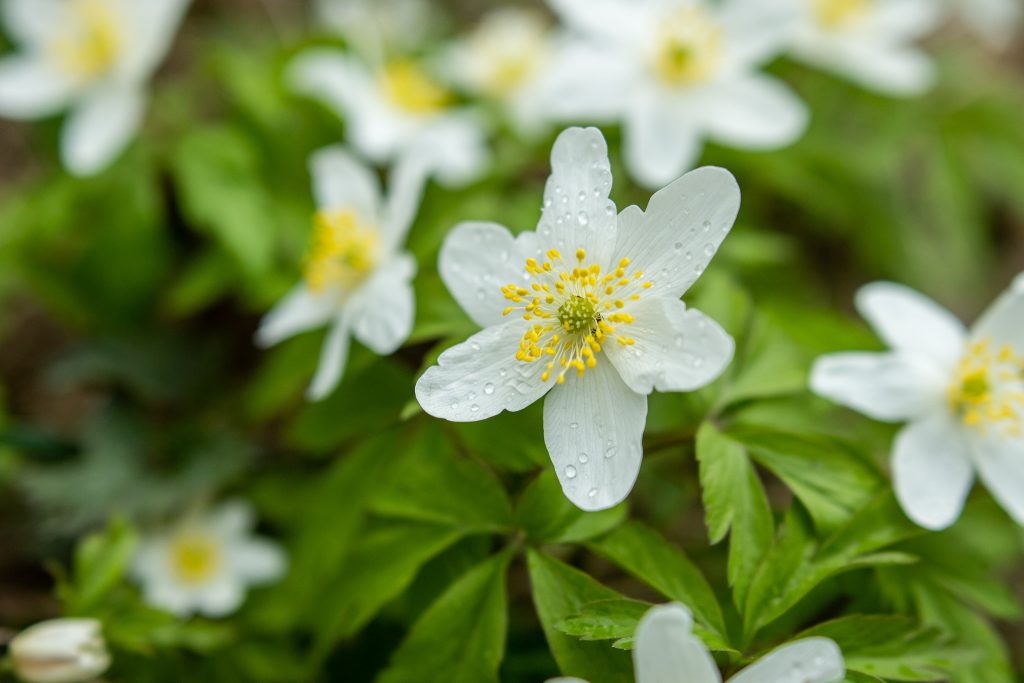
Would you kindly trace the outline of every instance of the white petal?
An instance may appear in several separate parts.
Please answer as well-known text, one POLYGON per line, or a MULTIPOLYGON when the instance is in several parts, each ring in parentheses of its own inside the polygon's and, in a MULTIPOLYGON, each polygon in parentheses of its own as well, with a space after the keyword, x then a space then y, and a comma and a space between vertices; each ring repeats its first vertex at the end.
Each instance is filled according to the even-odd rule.
POLYGON ((71 114, 62 131, 61 150, 63 161, 68 170, 76 175, 87 176, 100 171, 122 152, 135 135, 141 122, 145 106, 145 94, 133 88, 113 88, 95 92, 79 104, 71 114))
POLYGON ((564 493, 577 507, 589 511, 609 508, 623 501, 632 489, 638 475, 642 458, 642 439, 647 413, 647 396, 631 391, 608 360, 599 358, 597 366, 580 378, 574 373, 567 374, 565 384, 556 386, 547 397, 544 404, 544 440, 564 493))
POLYGON ((505 227, 493 223, 468 222, 457 225, 446 237, 439 256, 439 272, 450 293, 476 324, 482 327, 500 324, 508 319, 501 314, 510 302, 502 295, 501 287, 510 284, 526 285, 525 261, 527 257, 522 248, 527 239, 522 236, 517 241, 505 227))
POLYGON ((1024 525, 1024 437, 1007 437, 994 434, 985 439, 975 441, 973 448, 974 459, 977 465, 980 477, 993 496, 1018 524, 1024 525))
POLYGON ((643 295, 680 297, 703 272, 731 228, 739 209, 740 193, 734 177, 726 170, 714 167, 705 167, 690 172, 653 195, 645 213, 634 207, 628 207, 619 216, 618 240, 613 261, 617 263, 623 257, 631 259, 630 267, 643 271, 654 286, 643 295))
POLYGON ((727 36, 726 43, 733 62, 741 67, 761 64, 777 55, 788 46, 801 19, 800 4, 803 0, 796 2, 765 2, 761 0, 730 0, 720 4, 719 20, 727 36))
POLYGON ((196 612, 197 608, 197 598, 193 591, 174 582, 168 581, 151 581, 143 585, 143 596, 146 603, 181 617, 186 617, 196 612))
POLYGON ((236 574, 252 584, 262 584, 275 582, 283 576, 287 567, 287 557, 283 551, 277 544, 263 538, 249 538, 231 548, 231 559, 236 574))
POLYGON ((734 341, 717 323, 696 309, 689 309, 678 299, 663 297, 645 298, 626 309, 635 319, 634 323, 617 328, 625 335, 635 340, 634 345, 624 347, 609 339, 604 345, 604 349, 626 383, 634 392, 648 394, 654 389, 661 391, 692 391, 708 384, 718 377, 731 361, 734 351, 734 341))
POLYGON ((448 187, 459 187, 465 185, 480 176, 486 168, 489 158, 481 125, 467 113, 452 113, 437 119, 409 134, 396 163, 405 163, 418 166, 424 177, 436 177, 439 183, 448 187))
POLYGON ((1014 285, 1000 296, 981 317, 970 332, 973 339, 982 339, 989 338, 997 345, 1009 344, 1020 354, 1024 354, 1024 275, 1018 277, 1014 285))
POLYGON ((715 663, 703 642, 692 633, 692 617, 686 608, 678 604, 652 607, 639 622, 635 637, 633 655, 637 683, 721 683, 721 676, 715 663))
POLYGON ((318 401, 328 396, 337 386, 341 380, 347 358, 350 343, 351 325, 347 315, 344 311, 329 330, 322 347, 318 369, 307 392, 307 399, 314 401, 318 401))
POLYGON ((538 95, 550 121, 581 121, 611 123, 620 119, 624 112, 624 105, 632 100, 632 93, 637 82, 637 66, 619 52, 587 41, 563 37, 553 48, 552 56, 541 78, 538 95))
POLYGON ((381 189, 377 176, 339 145, 324 148, 310 156, 309 165, 317 205, 320 210, 337 210, 354 209, 363 221, 376 224, 381 217, 380 206, 381 189))
POLYGON ((67 105, 74 92, 73 84, 64 76, 39 57, 14 56, 0 59, 0 116, 17 119, 32 119, 46 117, 59 111, 67 105))
POLYGON ((861 314, 889 347, 912 355, 919 354, 934 362, 942 369, 951 369, 963 353, 966 336, 965 327, 956 317, 925 296, 905 286, 887 282, 875 282, 862 287, 856 295, 856 305, 861 314))
POLYGON ((958 0, 959 10, 961 15, 968 25, 990 44, 998 48, 1003 48, 1012 40, 1019 30, 1021 20, 1024 15, 1024 7, 1016 0, 958 0))
POLYGON ((549 5, 569 27, 592 38, 604 39, 610 41, 619 41, 640 36, 650 21, 654 4, 641 2, 633 3, 616 0, 550 0, 549 5))
POLYGON ((551 388, 551 382, 542 382, 540 376, 544 369, 542 362, 525 363, 514 358, 522 337, 530 323, 521 319, 515 319, 485 329, 441 354, 436 365, 428 369, 417 382, 415 392, 418 402, 429 415, 457 422, 470 422, 489 418, 505 410, 518 411, 533 403, 551 388))
POLYGON ((420 204, 428 176, 427 167, 406 155, 396 161, 392 167, 388 179, 389 194, 384 209, 384 214, 380 229, 383 250, 393 252, 404 245, 408 232, 415 220, 420 204))
POLYGON ((692 168, 699 157, 703 146, 699 127, 694 118, 694 113, 680 107, 674 107, 669 100, 651 92, 640 94, 627 113, 623 131, 625 161, 630 173, 638 183, 650 188, 662 187, 692 168))
POLYGON ((226 616, 236 611, 244 603, 245 593, 245 587, 238 577, 224 574, 197 591, 195 597, 198 612, 210 617, 219 617, 226 616))
POLYGON ((256 512, 250 504, 242 500, 234 499, 223 502, 210 512, 207 519, 201 523, 208 526, 223 540, 228 540, 246 535, 254 527, 256 520, 256 512))
POLYGON ((568 128, 559 135, 554 144, 551 155, 552 172, 545 186, 543 214, 537 231, 547 246, 559 249, 567 261, 574 259, 576 251, 581 248, 587 252, 586 262, 607 266, 615 245, 616 235, 616 207, 609 197, 612 181, 607 145, 601 132, 595 128, 568 128))
POLYGON ((944 397, 943 376, 928 364, 910 353, 872 353, 850 352, 825 355, 816 360, 810 376, 810 386, 813 392, 834 402, 853 409, 874 419, 884 421, 903 421, 915 419, 941 408, 944 397))
POLYGON ((896 96, 913 96, 921 94, 931 87, 935 79, 935 67, 930 58, 923 52, 915 48, 887 45, 881 42, 844 38, 831 41, 823 38, 815 44, 798 46, 797 55, 807 61, 851 79, 869 89, 896 96))
POLYGON ((895 491, 901 506, 910 519, 922 527, 932 530, 944 529, 954 523, 960 514, 973 480, 973 470, 962 427, 955 423, 948 414, 941 412, 910 424, 897 435, 893 448, 892 473, 895 491))
POLYGON ((43 47, 51 38, 55 28, 61 24, 66 10, 66 4, 60 0, 4 0, 0 5, 3 22, 8 34, 24 47, 33 48, 43 47))
POLYGON ((399 348, 408 337, 412 329, 415 315, 415 299, 411 281, 416 271, 416 264, 410 255, 403 253, 389 263, 378 268, 369 279, 352 298, 351 313, 354 334, 358 340, 379 355, 389 355, 399 348))
POLYGON ((121 67, 123 75, 128 79, 138 81, 148 78, 164 58, 169 50, 179 26, 190 4, 190 0, 148 0, 144 2, 129 2, 124 5, 122 11, 129 12, 132 30, 131 50, 121 67))
POLYGON ((828 638, 815 637, 794 641, 776 649, 729 679, 729 683, 832 683, 843 680, 845 673, 845 666, 842 654, 837 644, 828 638))
POLYGON ((337 311, 337 299, 330 292, 316 293, 310 290, 304 283, 300 283, 264 317, 256 334, 256 342, 263 347, 268 347, 294 335, 324 325, 337 311))
POLYGON ((710 104, 708 115, 704 123, 707 134, 715 140, 732 146, 755 149, 773 149, 793 143, 805 132, 809 118, 808 108, 783 82, 770 77, 751 75, 722 82, 712 87, 707 94, 710 104))
MULTIPOLYGON (((934 0, 888 0, 876 4, 865 20, 860 30, 876 39, 884 40, 890 44, 908 42, 924 36, 937 26, 942 17, 943 11, 941 3, 934 0)), ((969 0, 973 3, 978 0, 969 0)))

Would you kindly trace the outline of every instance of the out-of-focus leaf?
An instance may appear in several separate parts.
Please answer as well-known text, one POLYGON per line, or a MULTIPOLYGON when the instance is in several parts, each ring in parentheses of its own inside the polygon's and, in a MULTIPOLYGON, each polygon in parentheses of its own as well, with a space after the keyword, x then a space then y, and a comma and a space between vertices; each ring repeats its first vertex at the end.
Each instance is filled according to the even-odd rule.
POLYGON ((138 533, 123 520, 116 520, 111 523, 104 532, 90 534, 81 542, 75 552, 72 582, 69 586, 69 593, 63 596, 69 615, 87 615, 97 608, 110 591, 119 585, 126 575, 138 544, 138 533))
POLYGON ((626 515, 626 508, 624 504, 606 510, 594 512, 584 512, 571 503, 565 496, 553 471, 549 468, 541 472, 523 493, 516 507, 517 524, 526 532, 528 538, 534 542, 568 543, 585 541, 599 535, 620 524, 626 515))

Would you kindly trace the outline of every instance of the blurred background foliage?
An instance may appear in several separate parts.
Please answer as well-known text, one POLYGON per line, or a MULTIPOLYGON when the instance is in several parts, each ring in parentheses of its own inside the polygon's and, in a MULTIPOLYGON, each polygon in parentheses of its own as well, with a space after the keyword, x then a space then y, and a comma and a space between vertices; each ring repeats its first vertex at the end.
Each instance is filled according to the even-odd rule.
MULTIPOLYGON (((912 101, 883 98, 783 60, 770 67, 792 84, 814 112, 809 134, 783 152, 757 153, 710 147, 701 161, 733 170, 745 196, 738 226, 688 299, 728 328, 740 345, 728 375, 704 391, 651 396, 643 470, 628 507, 584 515, 564 499, 542 447, 540 405, 477 424, 442 424, 421 414, 412 396, 413 381, 441 349, 475 330, 444 289, 433 265, 445 232, 462 219, 496 220, 516 230, 535 228, 554 131, 530 141, 502 129, 493 136, 495 170, 461 191, 430 185, 409 241, 419 264, 416 329, 404 350, 386 359, 354 347, 342 387, 321 404, 303 401, 323 334, 309 333, 264 353, 251 344, 258 319, 297 279, 313 209, 305 163, 311 151, 343 139, 344 125, 326 109, 288 94, 281 85, 282 66, 304 45, 342 43, 305 32, 306 7, 294 1, 197 0, 157 83, 144 134, 112 168, 92 180, 70 178, 55 164, 58 124, 0 125, 0 623, 11 629, 57 613, 100 616, 116 656, 110 680, 409 681, 540 681, 564 666, 586 672, 594 683, 629 679, 629 636, 646 603, 681 600, 692 606, 704 638, 726 669, 812 626, 842 644, 852 681, 953 679, 971 683, 1006 683, 1023 672, 1024 534, 978 489, 961 521, 947 532, 924 535, 904 518, 888 492, 887 453, 893 430, 814 399, 804 388, 810 360, 825 351, 881 347, 851 311, 852 291, 862 283, 883 277, 911 284, 970 319, 1024 267, 1024 53, 987 53, 953 28, 932 39, 942 78, 932 93, 912 101), (280 585, 255 591, 241 612, 226 621, 179 620, 144 605, 124 575, 140 531, 201 501, 232 494, 248 496, 291 556, 291 572, 280 585)), ((622 170, 617 131, 608 128, 618 206, 647 201, 622 170)), ((455 27, 471 25, 487 3, 444 3, 455 27)))

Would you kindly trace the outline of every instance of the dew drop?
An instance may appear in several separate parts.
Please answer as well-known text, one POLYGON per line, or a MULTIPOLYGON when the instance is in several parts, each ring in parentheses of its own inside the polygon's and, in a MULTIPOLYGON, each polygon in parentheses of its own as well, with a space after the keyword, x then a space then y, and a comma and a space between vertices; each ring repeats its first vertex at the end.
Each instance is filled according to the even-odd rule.
POLYGON ((573 422, 569 424, 569 428, 574 430, 578 428, 578 424, 577 422, 573 422))
POLYGON ((702 227, 704 231, 705 232, 706 232, 710 231, 711 227, 711 225, 710 221, 706 220, 702 223, 702 227))
POLYGON ((705 244, 704 248, 704 252, 708 257, 713 256, 715 252, 715 248, 714 244, 710 243, 705 244))
POLYGON ((593 488, 589 490, 588 495, 590 498, 594 498, 598 494, 598 490, 597 488, 593 488))
POLYGON ((507 371, 504 367, 499 370, 499 376, 504 379, 507 375, 507 371))
POLYGON ((589 218, 588 214, 584 211, 580 211, 577 215, 577 221, 580 226, 587 226, 589 223, 589 218))
POLYGON ((675 337, 675 344, 677 348, 681 348, 683 347, 685 343, 685 338, 681 335, 679 335, 675 337))
POLYGON ((485 395, 491 395, 495 392, 495 387, 493 383, 486 383, 483 390, 485 395))
POLYGON ((578 201, 582 203, 586 201, 587 196, 585 191, 581 190, 578 194, 578 201))
POLYGON ((484 289, 482 288, 478 288, 476 295, 478 299, 478 300, 483 301, 486 297, 486 293, 484 289))
POLYGON ((480 345, 476 342, 472 342, 471 341, 470 346, 473 351, 479 351, 480 349, 480 345))
POLYGON ((585 452, 581 452, 578 457, 579 461, 581 464, 585 464, 589 461, 589 457, 585 452))
POLYGON ((691 251, 687 251, 685 254, 685 258, 688 262, 693 260, 693 255, 691 251))
POLYGON ((480 408, 478 404, 474 404, 472 405, 471 405, 470 409, 472 413, 478 412, 480 408))
POLYGON ((571 465, 566 466, 564 471, 567 478, 572 479, 577 476, 577 471, 575 467, 571 465))
POLYGON ((452 402, 450 405, 451 410, 457 410, 459 404, 456 402, 452 402))
POLYGON ((681 242, 677 242, 674 244, 674 248, 677 252, 681 251, 683 247, 683 243, 681 242))
POLYGON ((475 400, 476 396, 475 392, 469 392, 467 396, 467 399, 471 401, 475 400))
POLYGON ((617 448, 613 445, 605 449, 604 456, 606 458, 610 458, 614 457, 617 453, 617 448))
POLYGON ((704 363, 703 357, 698 356, 694 356, 694 357, 691 363, 694 368, 700 368, 704 363))

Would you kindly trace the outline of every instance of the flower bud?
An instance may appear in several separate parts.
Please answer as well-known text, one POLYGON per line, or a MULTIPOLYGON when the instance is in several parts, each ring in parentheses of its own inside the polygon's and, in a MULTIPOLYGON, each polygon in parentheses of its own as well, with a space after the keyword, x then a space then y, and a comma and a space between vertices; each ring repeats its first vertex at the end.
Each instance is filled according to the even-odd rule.
POLYGON ((27 683, 75 683, 93 680, 107 669, 110 663, 110 658, 101 634, 101 625, 96 619, 67 618, 40 622, 19 633, 9 644, 9 653, 13 668, 18 677, 27 683))

